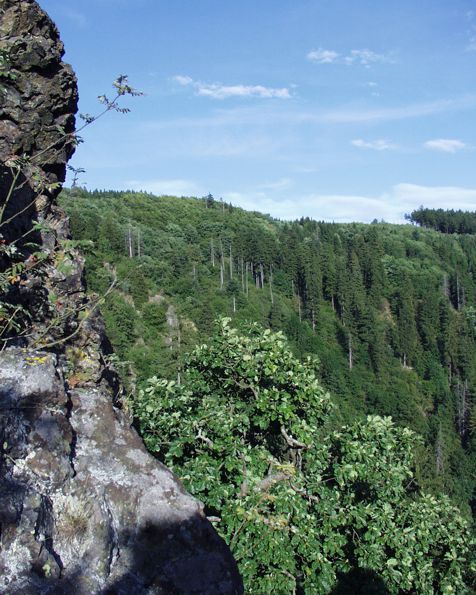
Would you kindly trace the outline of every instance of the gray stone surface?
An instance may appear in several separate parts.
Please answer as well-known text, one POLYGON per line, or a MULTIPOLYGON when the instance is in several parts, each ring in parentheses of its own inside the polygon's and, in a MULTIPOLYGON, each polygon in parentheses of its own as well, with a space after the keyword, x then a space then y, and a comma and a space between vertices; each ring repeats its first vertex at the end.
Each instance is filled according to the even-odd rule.
POLYGON ((94 387, 66 390, 56 357, 50 353, 13 348, 0 353, 0 427, 2 460, 0 492, 1 547, 0 552, 0 589, 2 593, 66 592, 74 586, 74 593, 240 593, 241 584, 230 552, 203 515, 201 504, 186 493, 174 475, 147 453, 139 437, 130 427, 127 417, 113 406, 107 392, 94 387))

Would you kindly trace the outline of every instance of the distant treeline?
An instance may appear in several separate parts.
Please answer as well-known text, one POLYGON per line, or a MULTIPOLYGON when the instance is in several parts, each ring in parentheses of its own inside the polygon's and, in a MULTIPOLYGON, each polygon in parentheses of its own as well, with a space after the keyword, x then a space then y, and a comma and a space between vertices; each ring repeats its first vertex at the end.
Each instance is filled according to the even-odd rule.
POLYGON ((421 207, 408 215, 406 215, 406 219, 421 226, 441 232, 450 234, 454 233, 461 234, 476 234, 476 212, 472 212, 459 210, 429 209, 421 207))

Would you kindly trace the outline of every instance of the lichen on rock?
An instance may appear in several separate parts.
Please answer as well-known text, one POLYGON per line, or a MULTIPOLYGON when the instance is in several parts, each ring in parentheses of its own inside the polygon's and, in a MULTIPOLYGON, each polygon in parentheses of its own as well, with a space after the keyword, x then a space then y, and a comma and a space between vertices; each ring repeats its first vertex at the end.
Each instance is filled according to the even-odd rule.
POLYGON ((131 593, 239 593, 241 586, 231 554, 203 515, 201 504, 188 495, 173 474, 146 452, 138 435, 132 430, 125 414, 113 407, 110 394, 99 386, 67 390, 56 358, 53 354, 21 349, 9 349, 0 354, 0 393, 2 450, 0 522, 2 530, 0 556, 0 586, 2 593, 24 593, 31 589, 55 588, 63 593, 74 578, 76 593, 99 593, 105 591, 131 593), (82 592, 77 585, 85 585, 82 592))

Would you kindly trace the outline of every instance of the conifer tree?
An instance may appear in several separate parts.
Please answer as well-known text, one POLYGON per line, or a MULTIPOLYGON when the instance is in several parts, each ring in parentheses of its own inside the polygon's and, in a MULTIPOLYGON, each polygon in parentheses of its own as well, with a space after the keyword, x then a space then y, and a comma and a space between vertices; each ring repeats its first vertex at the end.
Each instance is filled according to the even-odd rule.
POLYGON ((418 339, 415 318, 415 311, 412 286, 408 275, 403 274, 402 281, 400 287, 397 292, 397 311, 398 329, 399 351, 403 367, 411 366, 418 347, 418 339))

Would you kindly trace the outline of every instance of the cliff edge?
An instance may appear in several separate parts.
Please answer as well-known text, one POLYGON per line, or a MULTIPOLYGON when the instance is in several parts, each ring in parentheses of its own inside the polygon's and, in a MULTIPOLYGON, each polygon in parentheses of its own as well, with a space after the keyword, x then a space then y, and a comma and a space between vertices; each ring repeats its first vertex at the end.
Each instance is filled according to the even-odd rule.
POLYGON ((175 476, 148 454, 126 415, 113 404, 120 386, 107 361, 107 342, 100 317, 84 292, 81 255, 70 245, 67 219, 54 202, 75 144, 74 129, 78 94, 73 70, 62 62, 63 48, 56 27, 34 0, 0 0, 0 243, 0 341, 0 592, 5 593, 165 593, 243 593, 242 583, 230 551, 203 514, 201 504, 186 493, 175 476))

